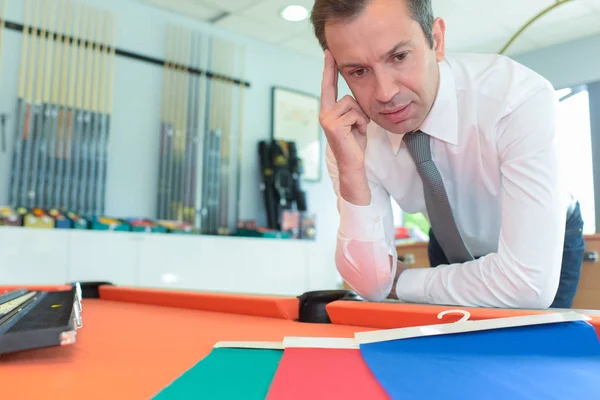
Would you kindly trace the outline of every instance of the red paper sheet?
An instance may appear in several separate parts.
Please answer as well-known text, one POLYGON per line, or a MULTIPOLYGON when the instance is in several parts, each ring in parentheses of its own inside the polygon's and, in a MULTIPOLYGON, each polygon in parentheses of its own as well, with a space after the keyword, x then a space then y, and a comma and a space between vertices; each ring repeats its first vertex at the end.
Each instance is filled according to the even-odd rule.
POLYGON ((290 348, 286 348, 268 393, 267 400, 320 399, 329 399, 338 398, 348 400, 352 399, 389 400, 389 397, 375 378, 361 356, 360 350, 354 349, 290 348))

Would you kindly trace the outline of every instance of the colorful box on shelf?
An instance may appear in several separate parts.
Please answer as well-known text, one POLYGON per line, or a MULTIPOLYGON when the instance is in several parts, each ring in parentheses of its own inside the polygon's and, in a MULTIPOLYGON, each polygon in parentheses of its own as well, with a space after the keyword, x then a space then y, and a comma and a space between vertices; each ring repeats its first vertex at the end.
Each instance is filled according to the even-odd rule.
POLYGON ((0 207, 0 226, 14 226, 18 227, 22 226, 23 222, 23 216, 16 212, 17 211, 10 207, 0 207))
POLYGON ((72 229, 86 230, 91 228, 91 221, 90 219, 69 211, 66 215, 72 222, 72 229))
POLYGON ((55 229, 55 219, 43 210, 44 209, 35 208, 30 210, 25 214, 23 222, 23 226, 28 228, 47 229, 55 229))
POLYGON ((167 233, 167 228, 153 221, 146 219, 141 218, 139 219, 132 218, 125 221, 131 226, 131 230, 134 232, 159 233, 167 233))
POLYGON ((127 232, 131 231, 131 226, 127 223, 125 221, 113 218, 103 217, 94 217, 92 221, 92 230, 111 231, 122 231, 127 232))
POLYGON ((249 229, 242 228, 238 228, 233 236, 250 237, 282 239, 292 239, 292 233, 288 231, 286 232, 278 231, 265 228, 249 229))
POLYGON ((55 221, 55 228, 58 229, 72 229, 73 227, 73 221, 63 214, 63 213, 56 209, 52 209, 48 211, 48 213, 55 221))
POLYGON ((162 220, 155 222, 161 227, 165 228, 166 232, 170 233, 185 234, 192 234, 197 233, 193 226, 187 223, 176 221, 162 220))

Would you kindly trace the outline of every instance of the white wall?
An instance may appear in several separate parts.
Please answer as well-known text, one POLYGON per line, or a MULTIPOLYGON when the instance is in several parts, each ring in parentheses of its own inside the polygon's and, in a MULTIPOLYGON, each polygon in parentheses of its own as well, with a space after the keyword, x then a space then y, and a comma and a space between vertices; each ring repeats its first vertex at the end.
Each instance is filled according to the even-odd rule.
MULTIPOLYGON (((192 19, 141 4, 131 0, 83 0, 88 4, 113 11, 117 16, 116 47, 160 59, 165 57, 165 29, 169 22, 209 34, 216 34, 247 45, 246 72, 245 78, 252 86, 246 93, 244 128, 242 189, 240 219, 257 219, 261 225, 265 221, 262 199, 259 189, 259 173, 256 147, 259 140, 270 138, 271 86, 278 85, 319 95, 323 60, 293 53, 284 49, 216 29, 192 19)), ((114 95, 107 190, 107 214, 114 216, 154 216, 157 179, 162 78, 162 68, 133 60, 117 57, 115 64, 114 95)), ((324 164, 322 182, 303 184, 308 193, 309 208, 317 213, 318 241, 314 249, 314 288, 335 286, 340 282, 333 263, 337 215, 333 191, 324 164)), ((21 34, 17 32, 6 30, 2 52, 2 73, 0 79, 0 112, 15 113, 21 34)), ((8 151, 0 154, 0 205, 8 202, 9 175, 14 118, 10 118, 7 125, 8 151)), ((23 1, 9 1, 7 5, 6 18, 11 21, 23 23, 23 1)))
POLYGON ((554 86, 557 89, 573 86, 585 83, 600 81, 600 35, 596 35, 591 37, 580 39, 519 55, 513 58, 523 64, 536 71, 548 79, 554 86))

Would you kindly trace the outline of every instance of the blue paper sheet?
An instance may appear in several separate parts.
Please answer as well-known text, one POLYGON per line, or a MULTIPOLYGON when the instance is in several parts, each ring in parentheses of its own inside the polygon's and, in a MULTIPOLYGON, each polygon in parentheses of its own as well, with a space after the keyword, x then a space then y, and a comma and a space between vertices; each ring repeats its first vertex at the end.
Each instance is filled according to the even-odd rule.
POLYGON ((500 400, 600 399, 600 344, 594 328, 584 321, 561 323, 405 339, 361 345, 361 352, 368 366, 392 399, 459 399, 464 400, 473 399, 500 400))

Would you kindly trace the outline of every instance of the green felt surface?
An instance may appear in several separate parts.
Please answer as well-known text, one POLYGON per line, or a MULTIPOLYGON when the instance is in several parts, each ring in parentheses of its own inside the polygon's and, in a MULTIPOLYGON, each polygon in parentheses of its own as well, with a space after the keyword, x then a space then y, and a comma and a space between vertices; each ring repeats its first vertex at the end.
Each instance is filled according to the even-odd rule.
POLYGON ((230 399, 261 400, 265 399, 283 353, 283 350, 252 349, 214 348, 209 355, 192 367, 154 397, 155 400, 180 399, 230 399))

